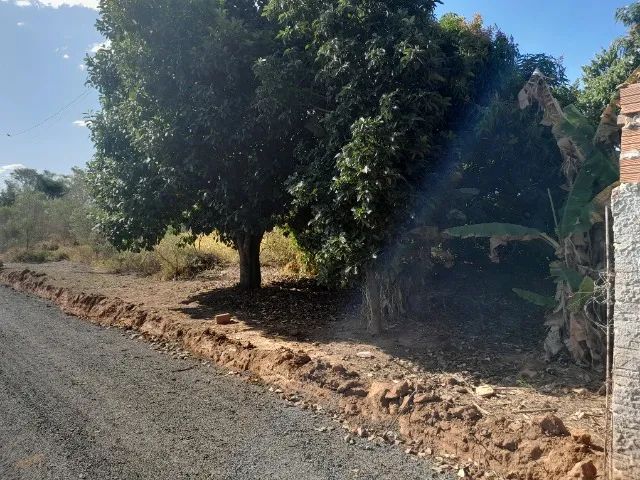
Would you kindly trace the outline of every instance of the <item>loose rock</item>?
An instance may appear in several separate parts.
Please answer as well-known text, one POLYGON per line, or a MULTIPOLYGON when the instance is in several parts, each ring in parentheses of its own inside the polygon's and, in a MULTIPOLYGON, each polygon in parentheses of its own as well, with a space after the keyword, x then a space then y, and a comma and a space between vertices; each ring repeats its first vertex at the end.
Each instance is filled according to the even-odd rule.
POLYGON ((568 474, 566 478, 567 480, 571 479, 590 480, 594 480, 597 476, 597 470, 595 466, 591 460, 588 460, 577 463, 568 474))
POLYGON ((477 396, 484 398, 489 398, 495 395, 495 391, 494 388, 488 385, 483 385, 476 387, 475 392, 477 396))
POLYGON ((565 436, 569 435, 569 432, 564 424, 561 419, 556 416, 552 414, 548 414, 538 421, 539 425, 542 431, 545 435, 554 437, 559 436, 565 436))
POLYGON ((431 393, 420 393, 415 395, 414 400, 413 400, 415 404, 421 404, 433 402, 436 402, 440 400, 440 397, 436 394, 433 392, 429 392, 431 393))
POLYGON ((399 399, 403 397, 409 393, 410 389, 409 383, 405 381, 393 385, 385 395, 386 400, 395 400, 399 399))
POLYGON ((232 323, 233 323, 231 314, 227 313, 223 313, 225 314, 220 314, 215 316, 215 322, 219 325, 228 325, 232 323))
POLYGON ((355 354, 360 358, 369 359, 374 357, 373 353, 369 351, 362 351, 355 354))

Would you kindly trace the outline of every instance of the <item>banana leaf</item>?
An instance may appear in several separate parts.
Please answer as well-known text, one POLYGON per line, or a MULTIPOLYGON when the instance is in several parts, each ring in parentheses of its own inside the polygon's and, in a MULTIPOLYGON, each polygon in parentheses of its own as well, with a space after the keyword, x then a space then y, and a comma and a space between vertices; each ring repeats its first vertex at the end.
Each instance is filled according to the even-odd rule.
POLYGON ((566 120, 561 125, 561 133, 568 136, 580 150, 584 156, 585 160, 568 195, 558 227, 558 236, 563 239, 575 234, 587 232, 592 227, 590 205, 595 196, 604 188, 619 180, 619 169, 611 160, 607 153, 593 143, 594 130, 582 113, 574 106, 570 106, 565 109, 566 120))
POLYGON ((557 261, 550 264, 550 275, 557 281, 563 281, 568 284, 573 292, 578 292, 585 278, 585 277, 578 272, 565 266, 562 262, 557 261))
POLYGON ((582 310, 590 299, 594 296, 595 287, 595 283, 593 279, 587 276, 583 280, 579 287, 578 291, 574 293, 573 297, 569 300, 569 307, 570 311, 576 313, 582 310))
POLYGON ((515 241, 520 241, 543 240, 555 248, 559 247, 558 243, 546 233, 536 229, 514 224, 500 223, 487 223, 483 224, 468 225, 449 228, 444 233, 452 237, 461 238, 494 238, 504 242, 515 241))
POLYGON ((513 292, 521 298, 535 305, 547 308, 552 308, 556 305, 556 301, 554 297, 549 297, 541 295, 537 293, 522 289, 514 288, 513 292))
POLYGON ((531 228, 519 225, 502 223, 487 223, 483 224, 469 225, 450 228, 443 233, 448 236, 460 238, 490 238, 490 258, 494 263, 499 263, 498 247, 505 245, 512 241, 525 241, 540 240, 544 241, 550 245, 556 250, 559 248, 559 244, 547 234, 536 229, 531 228))

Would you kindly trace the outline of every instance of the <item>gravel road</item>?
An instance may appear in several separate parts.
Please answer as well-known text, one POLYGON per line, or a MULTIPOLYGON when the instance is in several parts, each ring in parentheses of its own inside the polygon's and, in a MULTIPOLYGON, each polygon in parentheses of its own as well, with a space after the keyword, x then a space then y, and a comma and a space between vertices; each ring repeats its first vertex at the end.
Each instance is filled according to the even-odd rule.
POLYGON ((342 428, 327 432, 316 431, 319 427, 336 425, 327 418, 287 406, 263 387, 253 385, 213 367, 202 366, 194 360, 177 360, 153 350, 145 342, 124 337, 115 329, 104 329, 65 315, 41 300, 21 295, 0 287, 0 480, 85 479, 90 480, 113 479, 297 479, 436 479, 428 465, 394 447, 371 447, 363 440, 351 446, 344 441, 342 428), (177 372, 189 366, 197 366, 191 370, 177 372))

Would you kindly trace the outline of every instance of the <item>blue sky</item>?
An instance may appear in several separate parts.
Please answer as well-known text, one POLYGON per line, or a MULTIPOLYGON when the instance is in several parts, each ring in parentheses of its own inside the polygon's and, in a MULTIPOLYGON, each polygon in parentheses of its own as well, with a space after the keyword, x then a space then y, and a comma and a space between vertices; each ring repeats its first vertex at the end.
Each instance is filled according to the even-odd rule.
MULTIPOLYGON (((0 178, 15 165, 66 173, 74 166, 83 166, 91 157, 93 149, 86 129, 81 122, 85 113, 98 108, 97 95, 91 90, 65 110, 39 127, 19 136, 7 137, 6 133, 19 132, 41 122, 86 92, 86 72, 82 67, 84 59, 102 40, 94 27, 98 0, 0 0, 0 178)), ((613 19, 615 9, 631 1, 605 0, 539 0, 533 3, 517 0, 446 0, 438 9, 438 15, 451 10, 467 17, 479 12, 488 24, 497 24, 503 32, 513 35, 524 53, 544 52, 564 57, 569 77, 579 78, 581 65, 589 61, 596 52, 624 33, 624 28, 613 19)))

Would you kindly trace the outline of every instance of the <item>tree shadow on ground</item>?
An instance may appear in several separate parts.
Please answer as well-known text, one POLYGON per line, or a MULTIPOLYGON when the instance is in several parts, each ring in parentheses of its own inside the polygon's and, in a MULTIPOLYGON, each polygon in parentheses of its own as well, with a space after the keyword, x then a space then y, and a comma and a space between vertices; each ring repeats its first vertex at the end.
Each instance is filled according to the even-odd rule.
MULTIPOLYGON (((549 394, 563 393, 561 389, 583 387, 596 390, 602 386, 601 374, 581 368, 565 356, 548 363, 544 361, 543 343, 545 335, 543 312, 522 303, 511 292, 514 280, 512 276, 480 271, 444 273, 433 283, 433 288, 421 295, 420 309, 381 335, 373 336, 367 333, 359 315, 359 291, 333 291, 321 287, 311 280, 272 281, 259 291, 247 292, 234 287, 199 293, 185 300, 177 310, 199 320, 212 320, 218 313, 229 312, 248 325, 270 336, 299 342, 356 344, 360 347, 368 344, 378 347, 398 360, 409 360, 429 373, 462 373, 479 381, 505 386, 528 386, 549 394)), ((348 349, 346 356, 355 356, 356 352, 348 349)))

